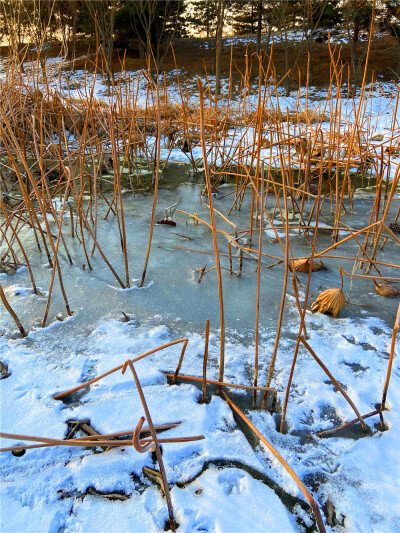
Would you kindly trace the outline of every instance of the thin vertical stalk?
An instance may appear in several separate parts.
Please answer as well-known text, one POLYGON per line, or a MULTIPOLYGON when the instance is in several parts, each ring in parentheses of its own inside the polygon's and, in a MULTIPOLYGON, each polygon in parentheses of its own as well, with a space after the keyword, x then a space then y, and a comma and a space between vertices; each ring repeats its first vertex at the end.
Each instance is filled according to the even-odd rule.
POLYGON ((205 143, 204 103, 203 94, 203 85, 198 77, 198 82, 200 105, 200 126, 202 151, 205 175, 207 186, 208 201, 210 213, 214 250, 217 274, 219 298, 220 316, 220 355, 219 374, 218 381, 223 381, 224 373, 225 349, 225 321, 224 314, 223 293, 221 269, 215 219, 214 214, 211 183, 209 170, 207 162, 207 153, 205 143))
POLYGON ((204 352, 203 365, 203 370, 202 391, 202 403, 206 403, 206 396, 207 376, 206 378, 207 372, 208 350, 209 341, 210 321, 208 318, 206 323, 205 342, 204 352))

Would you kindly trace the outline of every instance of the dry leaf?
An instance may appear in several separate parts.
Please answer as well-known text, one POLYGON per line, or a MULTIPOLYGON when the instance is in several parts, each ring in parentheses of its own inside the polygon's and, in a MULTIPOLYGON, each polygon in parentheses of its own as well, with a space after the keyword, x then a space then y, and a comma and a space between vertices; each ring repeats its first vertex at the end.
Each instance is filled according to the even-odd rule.
MULTIPOLYGON (((308 259, 301 259, 294 261, 294 269, 296 272, 309 273, 310 258, 306 258, 308 259)), ((314 272, 321 270, 326 270, 326 268, 322 261, 316 262, 318 261, 313 261, 311 271, 314 272)), ((290 265, 289 265, 291 270, 292 270, 292 266, 290 265)))
POLYGON ((394 146, 390 146, 385 149, 385 152, 391 155, 398 155, 400 154, 400 150, 399 147, 394 146))
POLYGON ((328 313, 332 314, 336 318, 345 304, 345 296, 342 289, 328 289, 319 294, 315 302, 312 304, 311 309, 313 312, 328 313))
POLYGON ((307 188, 305 182, 298 187, 298 193, 297 200, 300 201, 304 192, 308 192, 312 194, 317 194, 318 192, 318 185, 317 185, 310 183, 309 182, 307 188))
POLYGON ((176 226, 176 222, 173 221, 169 219, 163 219, 159 221, 157 221, 157 224, 163 225, 176 226))
POLYGON ((381 282, 382 283, 377 283, 375 287, 376 291, 381 295, 385 297, 393 297, 398 296, 400 295, 400 291, 395 287, 387 283, 381 282))

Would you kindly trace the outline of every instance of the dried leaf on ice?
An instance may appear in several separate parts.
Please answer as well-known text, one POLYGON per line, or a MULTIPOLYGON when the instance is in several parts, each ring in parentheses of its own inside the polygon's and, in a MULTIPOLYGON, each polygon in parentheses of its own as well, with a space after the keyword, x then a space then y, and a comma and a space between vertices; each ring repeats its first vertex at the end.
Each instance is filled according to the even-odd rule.
POLYGON ((319 294, 315 302, 312 304, 311 309, 313 312, 328 313, 332 314, 336 318, 345 304, 345 296, 342 289, 328 289, 319 294))
POLYGON ((382 283, 377 283, 375 288, 377 292, 381 295, 385 297, 393 297, 398 296, 400 295, 400 291, 395 287, 387 283, 381 282, 382 283))
MULTIPOLYGON (((311 259, 307 258, 308 259, 303 259, 295 260, 293 264, 294 264, 294 270, 297 272, 308 273, 309 271, 311 259)), ((326 270, 326 268, 322 261, 312 261, 311 271, 314 272, 321 270, 326 270)), ((291 270, 292 270, 292 265, 289 265, 291 270)))
POLYGON ((157 224, 163 225, 176 226, 176 222, 173 221, 168 219, 162 219, 164 220, 157 221, 157 224))
POLYGON ((393 233, 400 234, 400 224, 394 222, 388 225, 389 228, 393 233))

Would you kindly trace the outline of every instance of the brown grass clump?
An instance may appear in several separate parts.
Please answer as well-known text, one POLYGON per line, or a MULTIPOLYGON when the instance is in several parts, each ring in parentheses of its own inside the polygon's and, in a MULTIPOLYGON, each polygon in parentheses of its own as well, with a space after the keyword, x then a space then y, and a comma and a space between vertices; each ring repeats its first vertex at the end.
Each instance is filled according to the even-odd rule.
POLYGON ((390 146, 384 149, 385 153, 389 154, 390 155, 399 155, 400 153, 400 148, 396 146, 390 146))
POLYGON ((389 284, 382 282, 380 283, 376 283, 375 289, 381 296, 388 297, 392 298, 400 295, 400 291, 395 287, 389 284))
POLYGON ((337 317, 341 310, 345 304, 345 296, 342 289, 328 289, 319 294, 315 302, 312 304, 311 309, 313 312, 328 313, 332 314, 333 317, 337 317))
MULTIPOLYGON (((295 260, 293 263, 295 272, 308 273, 310 269, 311 258, 306 258, 308 259, 303 259, 295 260)), ((314 272, 321 270, 326 270, 326 268, 322 261, 312 261, 311 267, 311 271, 314 272)), ((292 265, 289 265, 289 266, 292 271, 292 265)))
MULTIPOLYGON (((272 107, 264 107, 262 110, 262 120, 264 123, 279 122, 286 121, 286 115, 283 115, 280 110, 272 107)), ((250 123, 257 119, 259 115, 260 111, 259 110, 255 111, 251 111, 244 117, 246 122, 250 123)))
POLYGON ((307 111, 298 111, 289 113, 289 120, 293 122, 311 123, 311 124, 323 122, 330 122, 330 117, 316 109, 309 108, 307 111))

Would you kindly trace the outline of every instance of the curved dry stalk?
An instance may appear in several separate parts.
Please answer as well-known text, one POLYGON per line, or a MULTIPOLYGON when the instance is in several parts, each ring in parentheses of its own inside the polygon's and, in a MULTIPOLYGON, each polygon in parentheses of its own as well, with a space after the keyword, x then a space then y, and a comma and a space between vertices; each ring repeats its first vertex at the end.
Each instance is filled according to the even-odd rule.
POLYGON ((0 284, 0 300, 1 298, 3 304, 13 319, 19 330, 22 336, 26 338, 27 334, 20 321, 18 317, 12 308, 8 301, 6 297, 1 282, 0 284))
POLYGON ((388 364, 387 373, 383 390, 381 404, 381 411, 384 411, 386 403, 387 392, 388 390, 391 374, 394 355, 395 348, 396 344, 397 335, 400 328, 400 304, 399 304, 397 312, 394 326, 392 335, 391 350, 389 355, 389 359, 388 364))
MULTIPOLYGON (((53 395, 53 398, 57 400, 61 399, 66 396, 88 387, 96 382, 113 373, 122 369, 124 364, 118 366, 96 377, 91 380, 73 388, 63 392, 53 395)), ((182 339, 175 340, 145 352, 132 360, 133 364, 134 363, 142 359, 159 351, 167 348, 174 345, 182 342, 187 343, 189 338, 180 338, 182 339)))
POLYGON ((278 452, 275 449, 244 414, 223 390, 222 395, 231 407, 262 442, 282 465, 296 483, 303 494, 309 503, 315 518, 318 529, 320 533, 325 533, 325 528, 319 508, 317 503, 303 483, 294 471, 278 452))
POLYGON ((315 360, 328 376, 335 386, 347 401, 354 411, 358 418, 364 431, 367 431, 367 427, 355 405, 347 394, 341 386, 333 376, 324 364, 318 357, 312 348, 302 336, 299 336, 299 339, 307 349, 312 356, 315 360))
MULTIPOLYGON (((164 494, 166 499, 169 516, 169 520, 172 531, 175 531, 176 528, 173 513, 173 509, 165 470, 156 432, 152 422, 151 416, 147 404, 140 382, 132 362, 128 359, 123 365, 122 372, 124 374, 128 366, 132 373, 145 413, 155 450, 163 483, 164 494)), ((148 446, 147 450, 150 451, 152 447, 148 446)), ((139 443, 139 449, 143 450, 140 445, 139 443)), ((143 423, 142 418, 141 421, 143 423)))
POLYGON ((134 449, 140 453, 153 452, 156 448, 154 442, 153 442, 143 445, 140 442, 140 435, 144 421, 145 421, 145 417, 142 416, 139 421, 133 433, 132 441, 134 449))

